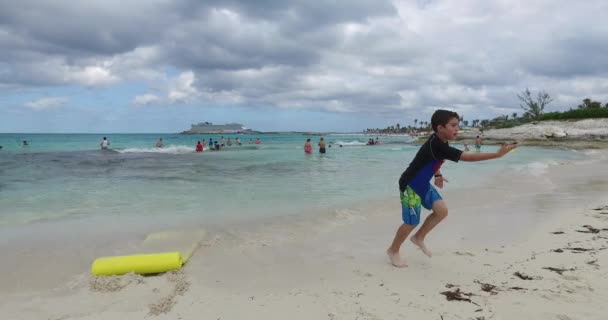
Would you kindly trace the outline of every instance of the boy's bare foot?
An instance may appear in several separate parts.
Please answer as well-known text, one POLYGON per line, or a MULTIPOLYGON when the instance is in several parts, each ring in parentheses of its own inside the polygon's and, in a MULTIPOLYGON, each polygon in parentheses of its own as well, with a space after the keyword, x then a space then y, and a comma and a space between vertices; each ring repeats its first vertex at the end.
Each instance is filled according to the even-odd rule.
POLYGON ((429 257, 433 256, 432 255, 431 252, 427 249, 423 241, 419 240, 417 237, 413 236, 410 238, 411 242, 412 242, 421 249, 423 253, 429 257))
POLYGON ((407 263, 404 261, 402 261, 400 256, 399 252, 393 252, 389 249, 386 250, 388 251, 386 251, 392 265, 396 267, 401 268, 407 267, 407 263))

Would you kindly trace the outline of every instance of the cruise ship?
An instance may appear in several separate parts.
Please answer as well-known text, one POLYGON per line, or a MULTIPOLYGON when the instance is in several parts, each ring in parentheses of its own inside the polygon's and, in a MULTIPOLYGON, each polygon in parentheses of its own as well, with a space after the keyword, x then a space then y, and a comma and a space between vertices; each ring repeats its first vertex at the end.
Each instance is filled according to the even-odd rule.
POLYGON ((210 122, 203 122, 196 124, 192 124, 190 130, 182 132, 186 134, 209 133, 237 133, 250 131, 244 127, 244 125, 237 123, 231 123, 216 125, 210 122))

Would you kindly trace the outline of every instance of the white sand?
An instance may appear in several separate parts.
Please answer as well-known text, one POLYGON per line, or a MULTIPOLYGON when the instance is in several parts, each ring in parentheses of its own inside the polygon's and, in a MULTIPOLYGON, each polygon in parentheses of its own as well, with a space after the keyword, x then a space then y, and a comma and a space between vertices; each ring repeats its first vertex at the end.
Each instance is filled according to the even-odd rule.
POLYGON ((369 207, 336 212, 329 216, 310 218, 289 218, 263 222, 256 225, 237 225, 205 237, 201 246, 181 272, 149 277, 130 275, 109 279, 93 279, 84 270, 70 281, 52 289, 33 291, 16 290, 6 293, 0 301, 0 312, 5 319, 378 319, 606 319, 608 293, 608 208, 593 210, 608 205, 608 162, 604 152, 595 151, 589 161, 564 164, 550 168, 544 176, 524 177, 503 176, 484 188, 474 190, 442 191, 450 208, 450 216, 429 236, 428 245, 435 255, 429 259, 407 242, 402 250, 410 266, 400 270, 389 265, 385 252, 400 221, 400 209, 396 198, 373 204, 369 207), (461 296, 471 301, 449 301, 440 293, 457 290, 470 295, 461 296), (533 280, 523 280, 515 276, 517 271, 533 280), (598 229, 597 233, 582 233, 590 230, 584 224, 598 229), (545 268, 565 269, 561 275, 545 268))

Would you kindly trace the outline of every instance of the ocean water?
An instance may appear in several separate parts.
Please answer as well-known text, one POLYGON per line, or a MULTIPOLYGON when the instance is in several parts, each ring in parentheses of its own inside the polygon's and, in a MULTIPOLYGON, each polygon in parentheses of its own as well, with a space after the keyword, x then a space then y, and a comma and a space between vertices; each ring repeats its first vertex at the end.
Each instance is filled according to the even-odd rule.
MULTIPOLYGON (((397 181, 419 148, 410 137, 380 137, 381 145, 365 146, 366 139, 377 137, 362 135, 329 135, 324 138, 331 146, 323 156, 316 151, 311 155, 304 155, 303 144, 308 137, 316 144, 320 137, 295 134, 225 135, 233 140, 238 137, 246 144, 226 147, 221 151, 193 152, 197 140, 219 139, 220 135, 134 134, 107 134, 112 150, 99 150, 100 134, 0 134, 0 220, 0 228, 70 222, 111 224, 127 219, 138 224, 162 225, 167 222, 180 223, 253 219, 260 217, 313 214, 317 212, 352 208, 377 199, 397 198, 397 181), (152 147, 161 136, 166 146, 160 149, 152 147), (262 144, 252 145, 246 142, 259 137, 262 144), (29 141, 28 147, 20 145, 23 140, 29 141)), ((569 150, 522 147, 500 160, 474 163, 446 163, 442 170, 452 188, 474 187, 499 174, 510 173, 529 176, 540 175, 550 166, 566 161, 583 159, 584 154, 569 150)), ((482 152, 495 150, 495 146, 484 146, 482 152)))

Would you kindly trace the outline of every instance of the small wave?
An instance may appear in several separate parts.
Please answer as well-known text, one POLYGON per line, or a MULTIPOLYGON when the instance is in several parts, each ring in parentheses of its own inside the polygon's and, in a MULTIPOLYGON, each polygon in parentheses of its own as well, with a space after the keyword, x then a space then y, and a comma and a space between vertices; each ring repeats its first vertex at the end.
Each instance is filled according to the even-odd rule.
POLYGON ((597 155, 601 153, 600 151, 596 150, 585 150, 581 152, 584 154, 590 156, 597 155))
POLYGON ((585 150, 583 153, 590 158, 596 158, 594 159, 604 160, 608 159, 608 152, 607 152, 604 150, 585 150))
POLYGON ((347 146, 360 146, 367 145, 367 143, 356 140, 344 142, 346 141, 344 141, 339 140, 331 144, 347 146))
POLYGON ((417 139, 419 138, 415 137, 408 136, 408 138, 403 142, 408 143, 413 143, 417 141, 419 140, 417 139))
POLYGON ((555 166, 560 164, 559 162, 552 160, 548 160, 544 162, 534 162, 523 165, 515 166, 514 168, 516 171, 534 176, 539 176, 545 174, 550 166, 555 166))
POLYGON ((365 220, 365 217, 362 216, 359 211, 350 209, 336 209, 334 213, 334 219, 340 221, 355 222, 353 221, 365 220))
MULTIPOLYGON (((116 150, 120 153, 152 153, 173 154, 182 154, 191 153, 195 152, 195 148, 193 147, 182 145, 174 145, 176 146, 171 146, 163 148, 128 148, 121 150, 116 150)), ((207 150, 207 148, 204 149, 207 150)))

